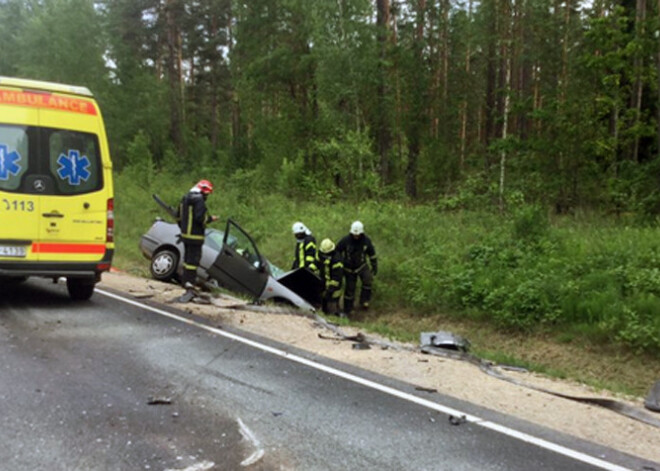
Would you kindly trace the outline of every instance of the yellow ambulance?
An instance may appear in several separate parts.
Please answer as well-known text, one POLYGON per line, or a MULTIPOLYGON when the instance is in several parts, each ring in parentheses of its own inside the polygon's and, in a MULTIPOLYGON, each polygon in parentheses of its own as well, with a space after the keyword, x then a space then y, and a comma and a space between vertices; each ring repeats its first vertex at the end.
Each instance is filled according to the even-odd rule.
POLYGON ((92 296, 95 283, 100 281, 101 273, 110 269, 114 248, 114 204, 111 162, 105 129, 99 107, 90 91, 84 87, 0 76, 0 282, 23 280, 30 276, 48 277, 54 280, 65 277, 71 299, 86 300, 92 296))

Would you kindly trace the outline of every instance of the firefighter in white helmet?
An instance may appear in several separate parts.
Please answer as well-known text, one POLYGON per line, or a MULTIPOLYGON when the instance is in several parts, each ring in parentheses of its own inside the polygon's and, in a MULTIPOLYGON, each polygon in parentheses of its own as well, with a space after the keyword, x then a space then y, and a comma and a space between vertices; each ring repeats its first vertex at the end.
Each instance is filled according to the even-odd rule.
POLYGON ((318 263, 318 258, 316 240, 309 229, 301 222, 295 222, 292 227, 293 234, 296 239, 296 243, 294 255, 294 260, 291 268, 294 269, 305 267, 317 275, 319 274, 318 263))
POLYGON ((373 276, 377 275, 378 267, 376 252, 371 240, 364 232, 364 227, 361 221, 354 221, 351 226, 350 233, 341 239, 338 243, 336 249, 342 258, 344 266, 344 273, 345 281, 343 310, 346 315, 350 315, 353 310, 358 277, 361 281, 361 287, 359 299, 360 307, 365 310, 369 308, 372 292, 373 276))

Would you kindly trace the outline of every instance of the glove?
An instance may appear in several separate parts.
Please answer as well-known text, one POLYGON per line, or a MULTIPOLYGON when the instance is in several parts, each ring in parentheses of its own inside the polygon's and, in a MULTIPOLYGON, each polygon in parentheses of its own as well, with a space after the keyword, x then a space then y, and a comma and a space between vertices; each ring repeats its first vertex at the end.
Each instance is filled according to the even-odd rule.
POLYGON ((376 276, 378 272, 378 266, 374 264, 372 267, 372 272, 373 276, 376 276))

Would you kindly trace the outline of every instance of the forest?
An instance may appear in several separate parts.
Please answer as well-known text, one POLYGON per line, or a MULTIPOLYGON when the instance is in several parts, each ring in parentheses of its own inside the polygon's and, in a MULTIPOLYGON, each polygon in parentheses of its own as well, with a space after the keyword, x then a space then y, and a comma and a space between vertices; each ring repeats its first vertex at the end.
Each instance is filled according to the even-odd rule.
POLYGON ((0 0, 0 74, 87 86, 99 99, 108 131, 116 178, 119 261, 141 260, 135 243, 155 212, 145 204, 154 190, 172 200, 200 177, 213 179, 222 193, 221 210, 240 220, 280 264, 290 249, 290 224, 301 217, 321 237, 341 237, 355 217, 362 219, 382 258, 373 307, 384 312, 412 309, 421 316, 441 311, 492 323, 504 329, 553 332, 567 341, 620 344, 635 351, 660 355, 660 242, 656 225, 660 211, 660 0, 187 0, 0 0))
POLYGON ((86 85, 99 97, 103 108, 117 170, 143 159, 149 169, 219 167, 223 173, 252 172, 272 180, 272 187, 297 197, 393 198, 436 203, 448 209, 478 207, 502 209, 522 202, 543 204, 561 214, 585 207, 652 220, 660 210, 658 140, 660 132, 660 4, 649 0, 202 0, 0 0, 0 74, 86 85), (131 154, 135 142, 147 142, 149 155, 131 154))

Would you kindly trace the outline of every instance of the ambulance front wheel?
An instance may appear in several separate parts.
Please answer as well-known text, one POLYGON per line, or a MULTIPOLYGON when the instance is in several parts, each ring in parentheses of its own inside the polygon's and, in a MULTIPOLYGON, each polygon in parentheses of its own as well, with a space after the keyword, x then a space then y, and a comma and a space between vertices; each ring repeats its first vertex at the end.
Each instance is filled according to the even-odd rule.
POLYGON ((70 296, 73 300, 81 301, 90 299, 94 291, 95 279, 91 278, 67 278, 67 289, 70 296))

